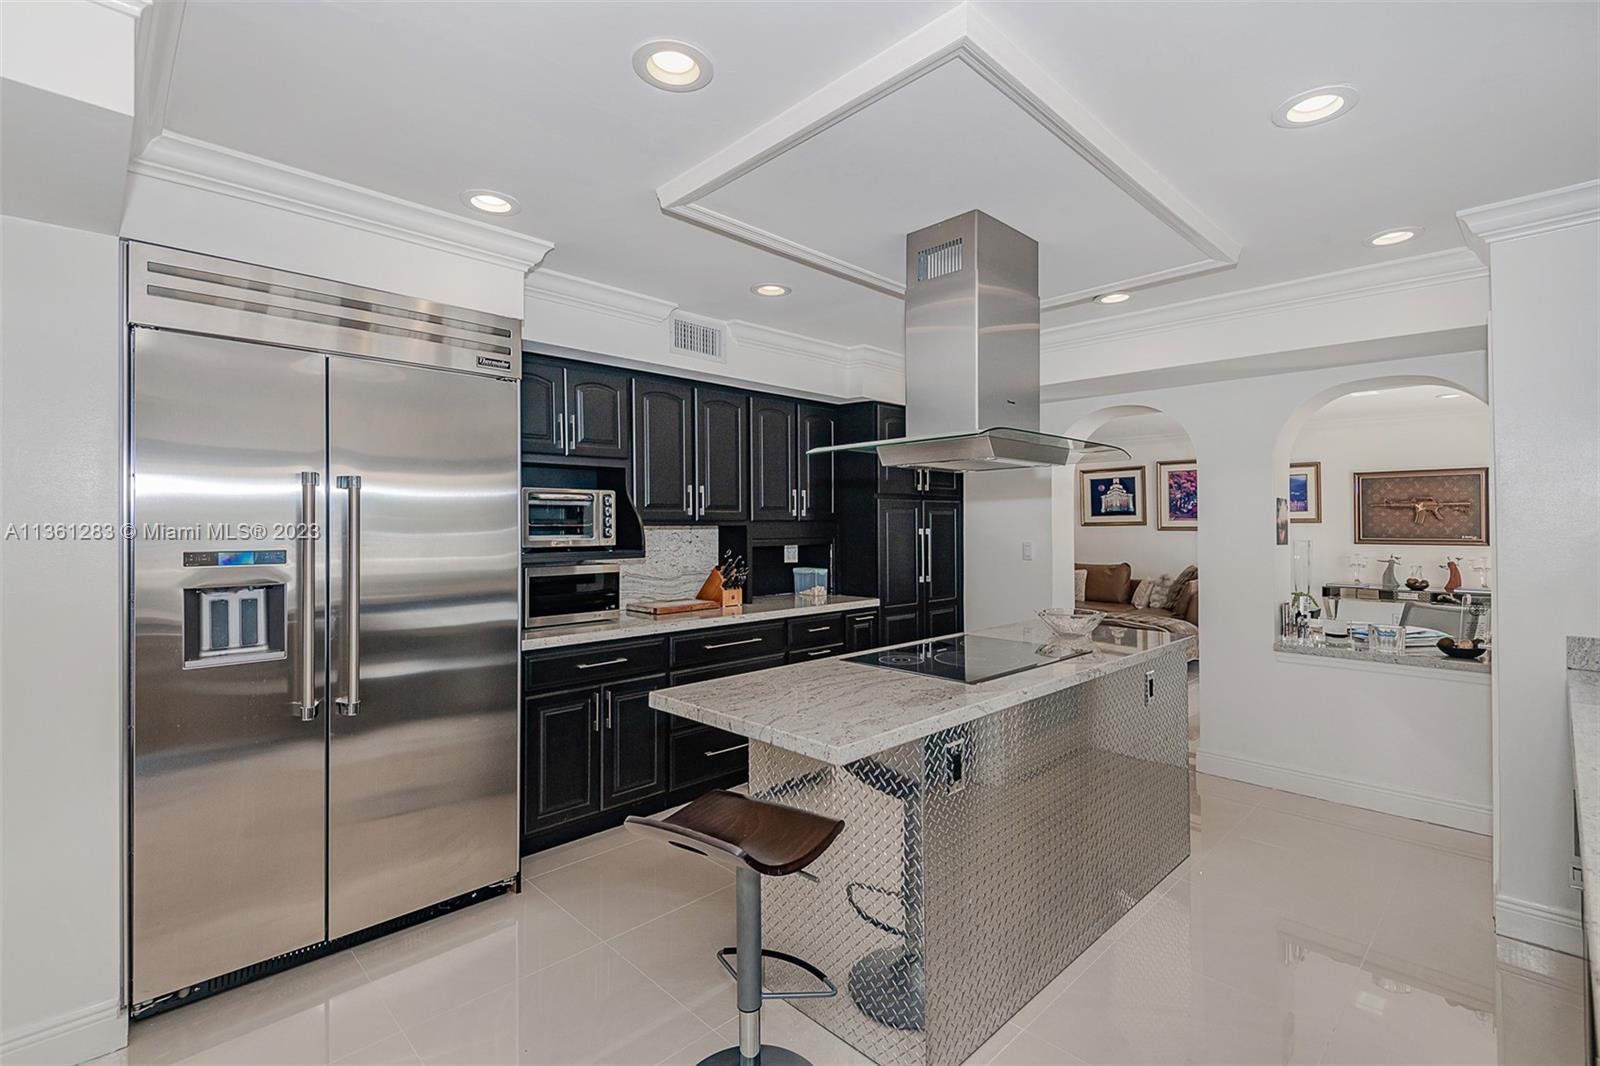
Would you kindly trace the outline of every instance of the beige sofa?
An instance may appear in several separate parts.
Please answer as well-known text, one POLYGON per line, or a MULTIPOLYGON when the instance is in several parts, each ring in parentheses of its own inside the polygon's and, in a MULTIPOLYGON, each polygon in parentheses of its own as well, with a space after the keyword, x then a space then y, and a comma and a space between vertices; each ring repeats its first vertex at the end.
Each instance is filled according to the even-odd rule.
MULTIPOLYGON (((1198 637, 1199 603, 1198 573, 1192 566, 1179 575, 1173 585, 1170 605, 1135 607, 1132 603, 1143 581, 1133 578, 1130 563, 1113 564, 1076 563, 1076 569, 1086 572, 1086 592, 1077 609, 1100 611, 1107 615, 1107 623, 1115 622, 1135 628, 1154 629, 1179 635, 1198 637)), ((1190 658, 1198 659, 1198 638, 1190 658)))

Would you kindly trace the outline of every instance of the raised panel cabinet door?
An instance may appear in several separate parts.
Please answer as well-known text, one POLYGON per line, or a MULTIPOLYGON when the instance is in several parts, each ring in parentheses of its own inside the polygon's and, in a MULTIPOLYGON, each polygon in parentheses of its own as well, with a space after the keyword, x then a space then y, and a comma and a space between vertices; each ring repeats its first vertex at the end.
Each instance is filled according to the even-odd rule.
POLYGON ((682 521, 694 517, 694 396, 692 386, 676 382, 637 378, 633 385, 635 426, 634 465, 636 506, 643 521, 682 521))
POLYGON ((665 793, 667 789, 667 758, 668 716, 649 707, 649 692, 667 685, 665 674, 607 686, 602 692, 602 743, 601 806, 606 809, 665 793))
POLYGON ((525 701, 524 756, 524 833, 530 833, 600 811, 600 769, 599 692, 592 688, 529 698, 525 701))
POLYGON ((931 470, 926 472, 924 493, 928 495, 955 498, 960 496, 961 488, 961 475, 952 471, 931 470))
POLYGON ((566 398, 564 370, 562 365, 527 356, 523 363, 523 374, 520 384, 521 408, 521 449, 524 454, 564 454, 566 439, 565 430, 566 398))
POLYGON ((832 446, 836 440, 836 416, 831 408, 802 404, 797 407, 797 464, 800 494, 800 517, 809 520, 832 520, 835 516, 835 454, 815 456, 806 454, 813 448, 832 446))
POLYGON ((567 452, 572 455, 599 458, 627 458, 630 453, 631 423, 629 408, 629 377, 624 373, 576 364, 566 370, 566 405, 568 417, 567 452))
POLYGON ((795 420, 796 408, 795 404, 762 397, 751 398, 750 438, 751 442, 751 520, 789 519, 798 517, 798 489, 795 460, 796 444, 795 420))
POLYGON ((697 388, 695 398, 697 471, 696 514, 702 520, 738 522, 746 519, 750 496, 748 399, 745 393, 713 388, 697 388))
MULTIPOLYGON (((879 493, 912 495, 918 492, 919 481, 916 471, 906 468, 885 467, 880 464, 878 489, 879 493)), ((906 437, 906 416, 904 407, 884 404, 877 408, 877 440, 906 437)))
MULTIPOLYGON (((918 501, 909 499, 881 498, 878 502, 879 573, 878 590, 881 607, 888 611, 919 608, 922 601, 922 542, 921 531, 922 507, 918 501)), ((889 642, 887 627, 884 639, 889 642)), ((914 633, 905 639, 916 639, 914 633)))
POLYGON ((845 651, 850 652, 864 651, 879 646, 877 638, 877 611, 869 611, 845 616, 845 651))
POLYGON ((932 636, 958 631, 960 627, 962 588, 962 575, 961 507, 959 503, 929 500, 922 505, 925 534, 924 563, 926 576, 923 600, 928 619, 925 635, 932 636))
POLYGON ((918 606, 908 608, 880 609, 881 642, 878 646, 885 647, 917 640, 924 636, 923 630, 924 620, 922 608, 918 606))

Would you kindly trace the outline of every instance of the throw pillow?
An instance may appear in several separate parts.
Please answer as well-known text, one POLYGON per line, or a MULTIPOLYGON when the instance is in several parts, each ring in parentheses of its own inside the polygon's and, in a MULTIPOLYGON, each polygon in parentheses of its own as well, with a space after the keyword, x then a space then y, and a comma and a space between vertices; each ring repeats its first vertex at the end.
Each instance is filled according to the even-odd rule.
POLYGON ((1113 564, 1081 564, 1077 567, 1087 573, 1085 599, 1090 602, 1113 603, 1128 603, 1131 599, 1131 565, 1127 563, 1113 564))
POLYGON ((1187 584, 1198 577, 1198 571, 1196 566, 1191 565, 1183 569, 1173 581, 1167 600, 1163 601, 1152 599, 1152 606, 1164 607, 1177 613, 1175 609, 1176 598, 1187 584))
POLYGON ((1174 599, 1172 611, 1173 615, 1178 618, 1186 618, 1192 602, 1198 594, 1198 579, 1189 581, 1185 584, 1174 599))
POLYGON ((1163 574, 1158 577, 1146 583, 1149 588, 1144 607, 1160 609, 1166 609, 1171 599, 1174 588, 1172 575, 1163 574))
POLYGON ((1148 608, 1154 582, 1148 579, 1144 579, 1136 582, 1131 604, 1136 609, 1148 608))
POLYGON ((1081 569, 1075 569, 1075 581, 1074 604, 1081 604, 1086 600, 1087 572, 1081 569))

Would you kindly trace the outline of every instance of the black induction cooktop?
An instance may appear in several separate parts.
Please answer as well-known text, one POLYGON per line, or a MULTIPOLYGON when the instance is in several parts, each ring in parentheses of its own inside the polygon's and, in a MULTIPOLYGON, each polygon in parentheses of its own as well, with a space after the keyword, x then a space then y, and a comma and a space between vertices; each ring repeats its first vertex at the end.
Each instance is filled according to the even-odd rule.
POLYGON ((844 661, 926 675, 969 684, 974 684, 1088 654, 1090 648, 1042 645, 1026 641, 974 635, 957 635, 884 650, 844 657, 844 661))

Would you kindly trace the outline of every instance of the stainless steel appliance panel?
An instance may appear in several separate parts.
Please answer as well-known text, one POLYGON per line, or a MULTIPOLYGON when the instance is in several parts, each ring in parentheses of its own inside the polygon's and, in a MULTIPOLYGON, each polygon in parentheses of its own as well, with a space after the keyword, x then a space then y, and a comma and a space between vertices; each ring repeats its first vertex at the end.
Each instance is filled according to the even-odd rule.
POLYGON ((301 700, 321 701, 323 593, 317 544, 293 540, 298 522, 318 522, 325 512, 324 356, 289 349, 137 328, 131 340, 132 519, 141 529, 132 546, 132 642, 131 991, 134 1004, 324 939, 324 721, 301 700), (275 589, 286 614, 283 631, 232 638, 220 626, 197 644, 198 604, 258 606, 270 598, 226 589, 275 589), (282 552, 282 565, 203 565, 200 561, 243 549, 282 552), (240 653, 217 652, 231 640, 240 653), (186 655, 186 638, 202 655, 186 655), (311 629, 302 630, 309 600, 311 629))
POLYGON ((512 382, 336 356, 329 358, 330 594, 328 936, 336 938, 518 873, 519 460, 516 452, 518 391, 512 382))
POLYGON ((584 564, 529 564, 524 567, 524 627, 530 629, 547 626, 616 620, 620 615, 620 563, 588 563, 584 564))

